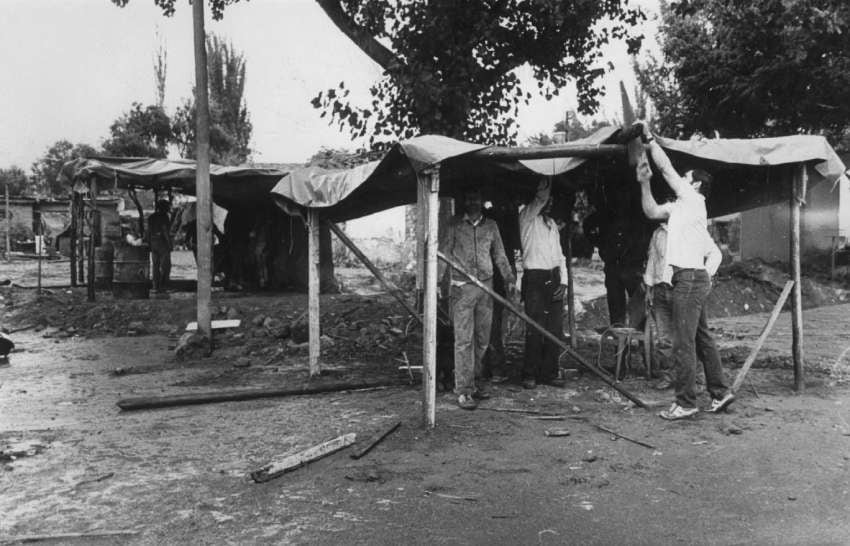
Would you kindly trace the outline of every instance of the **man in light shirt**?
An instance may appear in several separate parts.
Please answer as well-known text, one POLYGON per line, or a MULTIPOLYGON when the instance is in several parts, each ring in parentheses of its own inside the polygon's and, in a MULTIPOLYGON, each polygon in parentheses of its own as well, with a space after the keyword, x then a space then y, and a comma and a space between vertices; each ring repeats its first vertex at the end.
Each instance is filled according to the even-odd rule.
MULTIPOLYGON (((519 220, 523 262, 522 292, 527 314, 557 337, 563 338, 563 311, 567 277, 566 262, 560 243, 559 225, 550 215, 552 203, 550 181, 545 179, 540 182, 535 197, 520 211, 519 220)), ((550 341, 544 339, 543 335, 527 326, 522 385, 531 390, 541 383, 562 387, 565 383, 559 376, 559 364, 560 348, 550 341)))
POLYGON ((644 124, 644 139, 651 158, 667 183, 676 195, 675 201, 659 205, 652 195, 650 185, 651 171, 647 162, 641 161, 637 168, 637 177, 641 186, 642 208, 649 219, 667 221, 666 261, 664 277, 669 277, 672 288, 672 303, 674 382, 676 400, 669 409, 659 413, 662 418, 673 420, 691 417, 697 413, 695 385, 697 356, 702 361, 706 378, 706 387, 712 399, 708 412, 723 411, 735 399, 728 388, 717 348, 707 326, 705 304, 711 289, 711 275, 716 271, 719 261, 713 259, 709 271, 706 257, 709 246, 714 245, 707 230, 707 217, 704 194, 708 192, 712 180, 709 174, 699 170, 688 171, 683 177, 675 170, 666 154, 644 124))
MULTIPOLYGON (((454 337, 455 391, 459 408, 472 410, 477 407, 477 399, 489 397, 482 385, 476 383, 476 378, 481 376, 483 356, 490 342, 492 313, 492 301, 489 295, 455 271, 451 269, 451 302, 454 337)), ((468 272, 484 284, 492 288, 495 263, 504 280, 506 292, 512 297, 515 293, 516 280, 505 253, 503 243, 496 222, 483 216, 483 198, 479 189, 469 188, 464 191, 464 214, 453 217, 442 235, 439 246, 441 252, 455 260, 468 272)), ((438 279, 442 279, 446 271, 446 264, 440 260, 438 267, 438 279)))

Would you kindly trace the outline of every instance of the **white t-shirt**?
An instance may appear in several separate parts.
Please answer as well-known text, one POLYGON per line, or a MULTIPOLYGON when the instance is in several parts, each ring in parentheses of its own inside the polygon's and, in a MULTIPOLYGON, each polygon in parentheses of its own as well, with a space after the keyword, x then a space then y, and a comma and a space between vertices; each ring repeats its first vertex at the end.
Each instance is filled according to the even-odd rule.
POLYGON ((668 266, 674 266, 687 269, 706 269, 705 263, 707 242, 706 238, 710 239, 707 229, 707 216, 704 196, 687 184, 675 201, 661 206, 669 212, 667 226, 666 261, 668 266))

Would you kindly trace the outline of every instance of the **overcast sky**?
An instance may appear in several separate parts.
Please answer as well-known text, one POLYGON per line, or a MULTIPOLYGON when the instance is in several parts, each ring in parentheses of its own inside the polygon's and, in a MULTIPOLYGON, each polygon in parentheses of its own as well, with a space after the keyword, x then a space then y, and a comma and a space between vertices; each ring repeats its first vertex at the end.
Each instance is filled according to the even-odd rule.
MULTIPOLYGON (((170 114, 190 92, 194 81, 191 10, 188 0, 179 0, 175 16, 166 18, 152 0, 131 0, 123 10, 107 0, 1 0, 0 13, 0 168, 15 164, 26 169, 56 141, 62 139, 99 146, 107 135, 109 125, 135 101, 147 104, 155 102, 153 59, 159 34, 168 51, 166 108, 170 114)), ((353 149, 361 145, 328 125, 308 102, 317 92, 345 81, 355 99, 367 104, 368 87, 380 77, 380 69, 333 25, 313 0, 253 0, 228 7, 223 22, 207 22, 207 30, 228 38, 247 58, 246 100, 254 127, 252 142, 255 162, 302 162, 322 146, 353 149)), ((520 112, 521 138, 541 132, 549 133, 556 119, 560 119, 567 108, 575 108, 574 91, 548 101, 538 97, 520 112)), ((618 80, 633 81, 624 45, 608 47, 607 57, 618 69, 606 79, 610 89, 603 116, 608 117, 619 109, 618 80)), ((632 0, 655 14, 658 0, 632 0)), ((644 31, 653 35, 656 24, 649 22, 644 31)), ((529 90, 537 89, 530 81, 529 90)))

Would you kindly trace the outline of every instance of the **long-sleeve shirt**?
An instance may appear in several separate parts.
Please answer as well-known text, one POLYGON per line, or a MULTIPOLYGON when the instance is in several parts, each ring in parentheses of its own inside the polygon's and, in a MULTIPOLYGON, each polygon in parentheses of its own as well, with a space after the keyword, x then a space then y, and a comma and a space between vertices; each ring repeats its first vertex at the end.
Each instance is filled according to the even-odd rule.
MULTIPOLYGON (((646 266, 644 274, 645 285, 652 286, 663 283, 672 284, 673 269, 666 259, 668 232, 667 224, 661 224, 655 231, 650 242, 646 266)), ((722 253, 709 234, 707 230, 703 230, 696 238, 694 242, 694 253, 702 253, 702 268, 707 270, 710 276, 715 275, 722 260, 722 253)))
POLYGON ((562 283, 566 282, 567 276, 566 261, 560 243, 560 236, 557 224, 551 217, 540 214, 550 197, 550 190, 548 186, 539 188, 532 201, 521 210, 519 216, 520 233, 523 256, 523 270, 538 269, 549 270, 559 268, 562 283))
MULTIPOLYGON (((515 278, 507 258, 498 227, 495 221, 482 216, 474 223, 466 213, 462 216, 455 216, 449 223, 441 238, 439 246, 441 252, 457 261, 466 271, 480 280, 489 280, 493 275, 493 268, 494 262, 505 281, 511 281, 515 278)), ((469 281, 457 271, 452 270, 452 284, 463 284, 469 281)), ((439 261, 438 279, 442 278, 445 273, 445 262, 439 261)))

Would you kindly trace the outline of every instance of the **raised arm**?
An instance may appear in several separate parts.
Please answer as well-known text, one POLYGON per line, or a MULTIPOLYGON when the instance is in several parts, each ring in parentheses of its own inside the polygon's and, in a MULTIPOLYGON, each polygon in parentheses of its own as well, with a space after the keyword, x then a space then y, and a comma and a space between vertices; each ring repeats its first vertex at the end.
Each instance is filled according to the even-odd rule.
POLYGON ((524 207, 520 213, 520 218, 527 218, 537 216, 545 206, 551 194, 551 184, 549 180, 544 178, 540 181, 534 198, 524 207))
POLYGON ((649 153, 654 164, 660 171, 665 181, 676 194, 677 196, 681 196, 690 189, 690 185, 683 179, 675 169, 669 159, 666 153, 657 142, 649 129, 647 124, 643 122, 644 138, 646 145, 646 149, 649 153))
POLYGON ((653 220, 665 220, 669 218, 669 207, 666 205, 659 205, 656 201, 652 194, 650 185, 651 173, 645 156, 642 156, 636 167, 636 176, 641 187, 641 203, 643 211, 647 218, 653 220))

